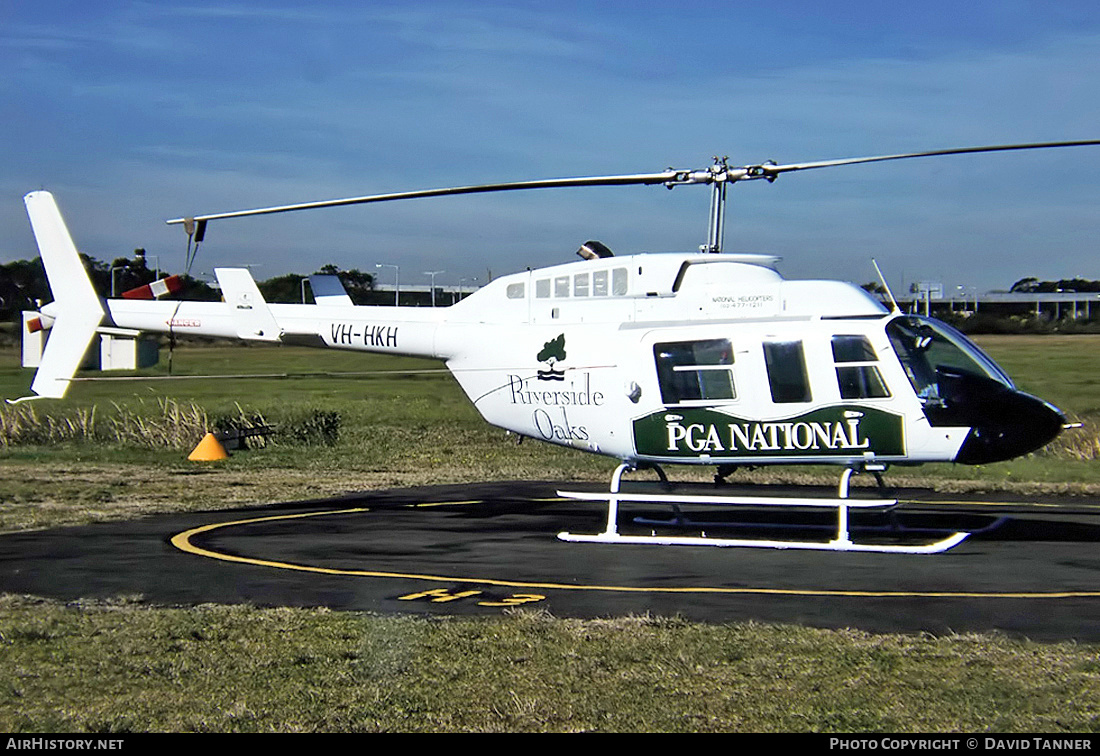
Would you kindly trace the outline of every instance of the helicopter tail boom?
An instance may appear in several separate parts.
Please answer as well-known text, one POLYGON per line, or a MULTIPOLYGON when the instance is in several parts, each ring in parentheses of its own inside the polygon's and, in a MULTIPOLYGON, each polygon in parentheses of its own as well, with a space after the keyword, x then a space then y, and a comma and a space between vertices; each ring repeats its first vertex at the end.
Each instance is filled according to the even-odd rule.
POLYGON ((121 329, 132 332, 161 333, 266 342, 279 342, 320 347, 445 359, 451 355, 437 351, 436 338, 442 311, 431 308, 354 306, 346 295, 325 298, 316 305, 268 304, 246 268, 217 268, 215 272, 224 297, 223 302, 123 299, 103 299, 97 294, 53 196, 46 191, 28 193, 25 202, 54 300, 40 309, 40 313, 27 324, 33 329, 50 330, 32 386, 33 395, 14 400, 64 397, 97 333, 121 329))

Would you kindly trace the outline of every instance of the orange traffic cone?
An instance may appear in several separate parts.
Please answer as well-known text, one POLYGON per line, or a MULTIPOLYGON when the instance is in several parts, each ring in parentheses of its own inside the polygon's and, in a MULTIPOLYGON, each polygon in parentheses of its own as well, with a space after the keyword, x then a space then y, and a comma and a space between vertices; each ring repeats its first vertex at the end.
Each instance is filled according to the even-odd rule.
POLYGON ((187 458, 191 461, 211 461, 225 459, 229 456, 223 446, 213 433, 207 433, 204 437, 187 458))

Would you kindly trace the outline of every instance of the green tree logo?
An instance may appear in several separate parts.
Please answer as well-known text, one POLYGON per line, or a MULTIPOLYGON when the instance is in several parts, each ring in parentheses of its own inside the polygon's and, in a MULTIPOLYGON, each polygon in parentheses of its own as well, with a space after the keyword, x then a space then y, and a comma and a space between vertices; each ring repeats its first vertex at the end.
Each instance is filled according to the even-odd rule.
POLYGON ((557 362, 563 362, 566 358, 564 333, 559 336, 545 343, 543 348, 537 355, 537 361, 549 363, 549 369, 538 371, 537 376, 539 380, 564 380, 564 370, 559 370, 554 367, 557 362))

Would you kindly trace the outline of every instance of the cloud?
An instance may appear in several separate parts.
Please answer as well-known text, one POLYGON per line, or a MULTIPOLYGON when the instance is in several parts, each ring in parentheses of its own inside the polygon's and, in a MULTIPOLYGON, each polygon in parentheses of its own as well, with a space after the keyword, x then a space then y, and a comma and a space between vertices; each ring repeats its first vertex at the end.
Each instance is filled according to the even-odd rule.
MULTIPOLYGON (((41 185, 66 192, 61 205, 80 220, 91 253, 106 257, 140 246, 171 248, 181 241, 164 217, 369 193, 508 180, 705 167, 716 153, 741 164, 769 159, 786 162, 999 142, 1094 137, 1100 99, 1100 36, 1088 24, 1058 25, 1024 16, 971 40, 955 30, 982 30, 981 14, 934 23, 915 11, 903 20, 872 12, 856 28, 846 7, 834 20, 808 6, 725 10, 577 4, 554 10, 519 4, 182 5, 149 3, 79 7, 72 21, 49 9, 22 13, 0 32, 0 65, 12 73, 0 82, 0 141, 6 151, 0 230, 6 258, 32 255, 17 196, 41 185)), ((968 276, 968 285, 1001 286, 1003 275, 1083 273, 1096 264, 1088 232, 1095 229, 1099 150, 890 164, 786 176, 775 183, 737 186, 730 193, 727 248, 782 254, 789 273, 862 278, 870 255, 924 277, 968 276)), ((581 240, 601 237, 620 252, 693 249, 706 238, 707 190, 650 187, 422 201, 221 224, 211 230, 210 254, 265 260, 261 276, 337 262, 348 266, 392 254, 419 268, 501 272, 568 259, 581 240)))

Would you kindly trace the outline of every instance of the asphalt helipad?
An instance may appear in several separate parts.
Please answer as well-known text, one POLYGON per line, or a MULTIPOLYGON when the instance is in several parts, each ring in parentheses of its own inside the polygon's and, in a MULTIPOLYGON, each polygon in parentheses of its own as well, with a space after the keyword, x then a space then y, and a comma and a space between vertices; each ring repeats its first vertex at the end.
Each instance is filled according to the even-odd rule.
MULTIPOLYGON (((0 535, 0 591, 70 599, 139 596, 155 604, 246 603, 257 605, 324 606, 342 610, 491 614, 517 606, 538 607, 561 617, 601 617, 648 613, 711 622, 762 621, 886 631, 943 633, 993 630, 1043 640, 1100 641, 1100 502, 1090 498, 939 497, 924 491, 899 491, 903 506, 892 513, 852 513, 852 529, 855 539, 918 542, 957 528, 974 532, 962 545, 938 555, 840 553, 792 550, 566 543, 555 538, 559 531, 596 533, 604 528, 604 511, 600 505, 561 499, 554 483, 511 482, 369 492, 339 498, 0 535)), ((682 532, 830 540, 834 517, 828 513, 728 509, 687 512, 704 522, 682 532)), ((619 520, 623 533, 670 529, 653 523, 670 515, 658 506, 623 505, 619 520)), ((807 490, 768 490, 767 494, 807 495, 807 490)))

